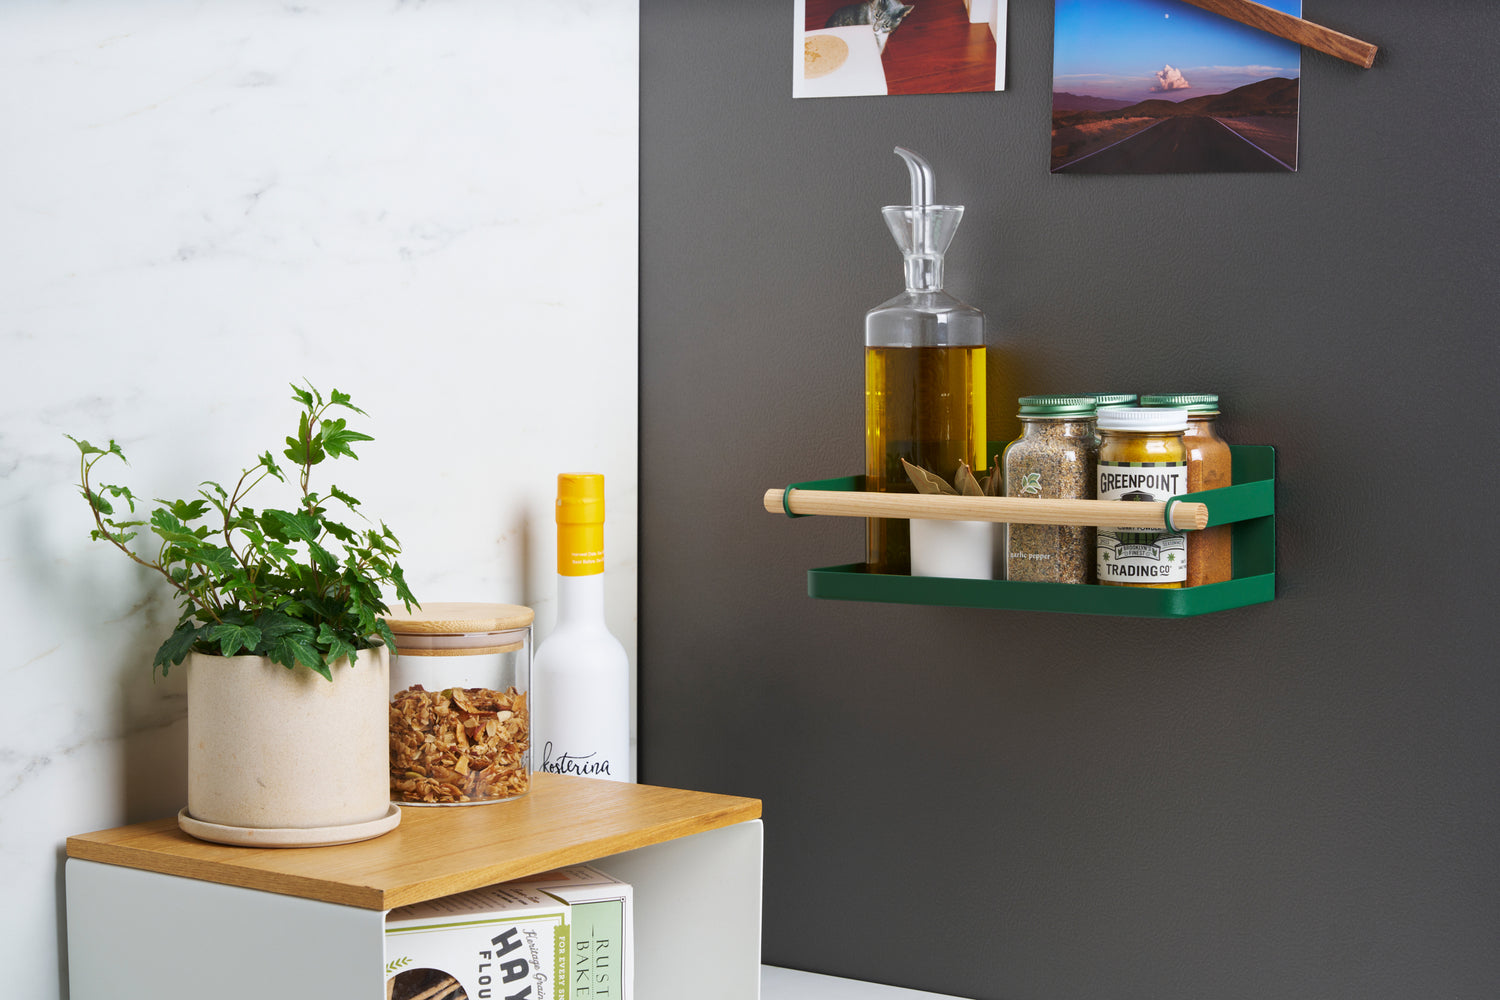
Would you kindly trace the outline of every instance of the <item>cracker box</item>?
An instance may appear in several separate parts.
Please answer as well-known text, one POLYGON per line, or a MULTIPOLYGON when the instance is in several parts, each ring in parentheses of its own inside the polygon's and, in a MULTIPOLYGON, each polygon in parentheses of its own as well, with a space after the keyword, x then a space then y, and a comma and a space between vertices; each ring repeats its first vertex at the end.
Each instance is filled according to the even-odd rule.
POLYGON ((386 917, 385 934, 387 1000, 569 1000, 569 905, 564 899, 531 886, 512 883, 491 886, 392 910, 386 917))
POLYGON ((538 890, 570 905, 567 986, 571 1000, 633 1000, 633 892, 631 886, 591 866, 573 866, 544 873, 511 884, 517 887, 538 890))

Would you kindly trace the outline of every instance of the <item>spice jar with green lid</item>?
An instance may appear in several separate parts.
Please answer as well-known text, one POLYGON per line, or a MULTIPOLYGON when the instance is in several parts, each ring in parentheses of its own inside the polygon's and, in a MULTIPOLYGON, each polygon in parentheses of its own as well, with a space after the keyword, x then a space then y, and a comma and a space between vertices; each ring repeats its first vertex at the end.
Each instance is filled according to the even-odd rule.
MULTIPOLYGON (((1008 445, 1002 458, 1006 497, 1045 499, 1092 499, 1095 487, 1097 448, 1094 424, 1095 402, 1088 396, 1030 396, 1019 399, 1019 415, 1023 428, 1022 436, 1008 445)), ((1011 523, 1007 525, 1006 579, 1018 581, 1065 583, 1089 583, 1093 578, 1095 531, 1094 527, 1011 523)))
POLYGON ((1090 394, 1081 394, 1094 400, 1096 411, 1108 408, 1129 407, 1137 407, 1139 398, 1137 394, 1115 394, 1094 393, 1090 394))
MULTIPOLYGON (((1183 439, 1187 450, 1187 487, 1190 492, 1216 489, 1232 485, 1232 462, 1229 447, 1218 433, 1219 399, 1218 394, 1170 394, 1141 396, 1142 407, 1182 408, 1188 410, 1189 423, 1183 439)), ((1232 541, 1230 525, 1219 525, 1193 533, 1188 552, 1186 587, 1229 581, 1232 576, 1232 541)))
MULTIPOLYGON (((1187 410, 1167 408, 1121 408, 1098 411, 1097 424, 1101 437, 1097 471, 1097 498, 1103 500, 1162 502, 1187 492, 1185 431, 1188 425, 1187 410)), ((1100 527, 1097 532, 1097 572, 1099 583, 1106 585, 1180 589, 1185 582, 1188 540, 1182 533, 1167 531, 1164 524, 1161 530, 1150 530, 1100 527)))
MULTIPOLYGON (((1087 393, 1082 394, 1094 400, 1097 411, 1127 407, 1137 407, 1139 403, 1139 396, 1135 394, 1116 393, 1112 394, 1102 393, 1087 393)), ((1096 447, 1099 441, 1099 435, 1096 427, 1095 435, 1096 447)))

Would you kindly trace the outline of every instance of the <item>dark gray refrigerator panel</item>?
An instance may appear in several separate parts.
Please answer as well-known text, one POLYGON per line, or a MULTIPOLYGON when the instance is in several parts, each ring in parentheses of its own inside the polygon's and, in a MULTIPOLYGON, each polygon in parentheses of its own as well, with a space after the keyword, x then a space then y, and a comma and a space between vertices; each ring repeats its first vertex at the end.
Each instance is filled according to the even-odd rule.
POLYGON ((640 772, 643 781, 762 797, 766 827, 764 953, 767 963, 987 1000, 1303 998, 1491 1000, 1500 993, 1500 691, 1495 647, 1497 300, 1500 6, 1470 1, 1321 0, 1307 16, 1384 47, 1371 71, 1303 51, 1300 168, 1296 174, 1077 177, 1048 174, 1053 3, 1010 3, 1009 89, 1000 94, 791 100, 792 5, 642 0, 640 772), (1015 396, 1036 392, 1220 392, 1228 440, 1277 447, 1278 598, 1272 603, 1176 621, 822 601, 806 597, 806 569, 862 559, 863 525, 845 518, 784 519, 761 511, 762 492, 787 482, 863 472, 863 311, 900 291, 901 266, 878 210, 908 195, 896 144, 922 152, 940 177, 939 198, 968 206, 948 259, 948 290, 989 314, 991 431, 1007 434, 1015 396))

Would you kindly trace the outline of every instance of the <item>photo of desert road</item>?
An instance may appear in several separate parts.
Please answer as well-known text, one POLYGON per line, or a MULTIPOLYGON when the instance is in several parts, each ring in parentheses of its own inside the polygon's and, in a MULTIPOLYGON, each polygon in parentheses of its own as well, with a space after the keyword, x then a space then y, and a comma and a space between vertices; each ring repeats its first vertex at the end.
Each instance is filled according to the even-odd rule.
MULTIPOLYGON (((1296 168, 1298 80, 1274 79, 1247 85, 1225 94, 1205 96, 1177 103, 1155 99, 1112 110, 1067 109, 1067 94, 1056 95, 1054 112, 1053 173, 1147 173, 1288 172, 1296 168)), ((1078 103, 1114 103, 1081 98, 1078 103)))
MULTIPOLYGON (((1300 98, 1300 49, 1296 44, 1178 0, 1056 0, 1050 162, 1053 174, 1289 173, 1297 171, 1300 98)), ((1265 0, 1266 5, 1293 16, 1300 14, 1301 0, 1265 0)))

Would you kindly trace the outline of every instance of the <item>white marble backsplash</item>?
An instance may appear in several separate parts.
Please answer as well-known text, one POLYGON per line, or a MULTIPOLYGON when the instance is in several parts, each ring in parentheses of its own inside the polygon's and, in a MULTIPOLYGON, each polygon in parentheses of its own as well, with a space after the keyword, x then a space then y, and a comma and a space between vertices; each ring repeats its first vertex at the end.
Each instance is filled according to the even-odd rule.
POLYGON ((322 467, 401 537, 408 580, 422 600, 494 600, 534 605, 542 638, 553 621, 553 491, 559 470, 606 474, 609 623, 635 656, 638 5, 622 0, 363 2, 240 0, 10 0, 0 5, 0 493, 0 606, 7 611, 0 752, 0 955, 7 997, 66 997, 61 853, 66 835, 172 814, 184 803, 184 697, 179 675, 152 679, 151 657, 178 614, 164 586, 89 535, 88 511, 76 494, 77 452, 63 435, 120 442, 131 462, 104 475, 146 497, 190 495, 202 478, 229 479, 296 428, 289 380, 343 389, 369 414, 360 461, 322 467))

